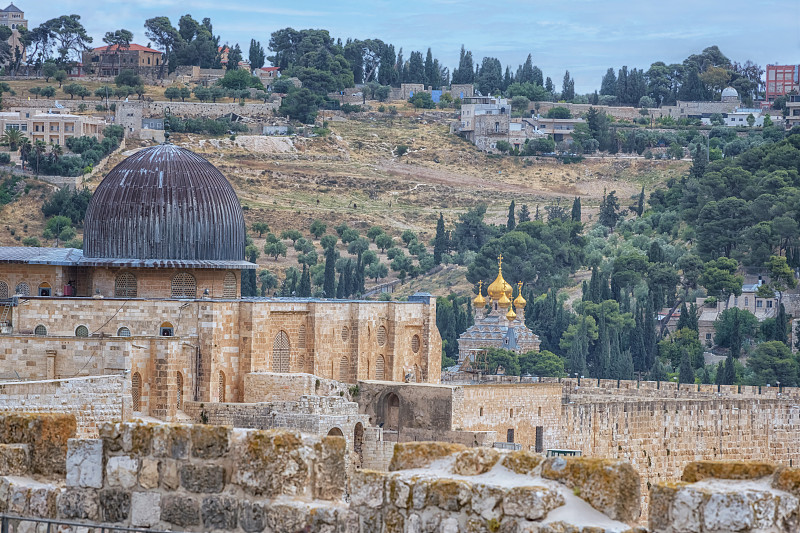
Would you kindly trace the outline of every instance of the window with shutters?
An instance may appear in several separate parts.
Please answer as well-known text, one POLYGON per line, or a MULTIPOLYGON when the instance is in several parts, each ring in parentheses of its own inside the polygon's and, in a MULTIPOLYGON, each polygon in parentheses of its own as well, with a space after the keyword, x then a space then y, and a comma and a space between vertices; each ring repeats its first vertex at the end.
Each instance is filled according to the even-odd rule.
POLYGON ((122 337, 130 337, 131 335, 129 328, 125 327, 120 327, 117 332, 117 336, 122 337))
POLYGON ((33 333, 37 336, 46 336, 47 334, 47 330, 45 326, 40 324, 41 325, 37 325, 33 333))
POLYGON ((298 335, 298 348, 305 349, 306 347, 306 329, 305 325, 301 325, 299 328, 298 335))
POLYGON ((131 383, 132 405, 133 411, 140 411, 141 405, 142 382, 141 375, 137 372, 135 372, 132 377, 131 383))
POLYGON ((137 297, 137 279, 131 272, 122 272, 115 277, 115 297, 120 298, 133 298, 137 297))
POLYGON ((385 380, 385 360, 383 355, 379 355, 376 361, 375 372, 375 380, 385 380))
POLYGON ((227 272, 224 278, 223 285, 223 298, 236 298, 237 292, 237 282, 235 274, 232 272, 227 272))
POLYGON ((225 376, 224 372, 220 371, 218 378, 218 396, 220 404, 226 401, 225 391, 226 392, 225 380, 225 376))
POLYGON ((536 426, 535 431, 535 452, 540 453, 544 450, 543 440, 543 426, 536 426))
POLYGON ((9 288, 7 283, 3 281, 0 281, 0 299, 5 299, 9 298, 9 296, 8 292, 9 288))
POLYGON ((280 331, 274 339, 272 357, 272 372, 289 372, 290 347, 288 335, 285 331, 280 331))
POLYGON ((349 328, 345 326, 345 327, 342 328, 341 335, 342 340, 346 342, 348 340, 350 332, 349 333, 349 328))
POLYGON ((411 340, 411 348, 414 353, 418 353, 420 348, 420 338, 418 335, 414 335, 411 340))
POLYGON ((181 372, 177 372, 176 383, 177 395, 176 399, 176 403, 177 409, 182 409, 183 389, 183 377, 181 372))
POLYGON ((171 294, 172 298, 196 298, 196 280, 190 273, 182 272, 177 274, 172 278, 171 287, 171 294))
POLYGON ((18 294, 24 296, 30 296, 30 287, 27 283, 23 282, 17 285, 15 289, 15 294, 18 294))
POLYGON ((380 326, 377 331, 377 341, 379 345, 379 346, 383 347, 386 343, 387 338, 387 334, 385 326, 380 326))
POLYGON ((89 333, 88 329, 85 325, 81 325, 76 328, 75 332, 75 336, 78 337, 88 337, 89 333))
POLYGON ((297 359, 297 371, 300 372, 306 372, 306 363, 305 359, 303 355, 299 355, 297 359))
POLYGON ((349 376, 349 362, 348 357, 344 356, 340 359, 339 366, 339 381, 347 381, 349 376))

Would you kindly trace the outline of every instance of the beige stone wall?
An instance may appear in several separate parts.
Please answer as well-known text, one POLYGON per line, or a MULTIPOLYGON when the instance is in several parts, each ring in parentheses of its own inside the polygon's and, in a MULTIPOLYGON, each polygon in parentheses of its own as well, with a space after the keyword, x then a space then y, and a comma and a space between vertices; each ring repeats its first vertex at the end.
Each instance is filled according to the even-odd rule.
POLYGON ((15 294, 18 285, 23 283, 29 286, 30 295, 37 296, 39 287, 45 284, 52 288, 51 294, 55 295, 63 292, 63 287, 69 280, 66 275, 64 267, 57 267, 46 265, 5 264, 0 272, 0 282, 5 283, 8 288, 8 293, 9 297, 15 294))
POLYGON ((60 413, 73 415, 77 422, 77 436, 85 438, 97 437, 98 427, 104 423, 124 419, 125 415, 130 412, 130 405, 125 392, 128 384, 123 376, 116 375, 74 379, 19 382, 8 382, 0 384, 0 413, 20 411, 32 413, 60 413))
POLYGON ((278 373, 265 372, 261 373, 247 373, 244 378, 244 391, 243 402, 248 403, 295 400, 303 395, 336 396, 347 393, 348 386, 338 381, 318 378, 314 375, 306 373, 278 373))

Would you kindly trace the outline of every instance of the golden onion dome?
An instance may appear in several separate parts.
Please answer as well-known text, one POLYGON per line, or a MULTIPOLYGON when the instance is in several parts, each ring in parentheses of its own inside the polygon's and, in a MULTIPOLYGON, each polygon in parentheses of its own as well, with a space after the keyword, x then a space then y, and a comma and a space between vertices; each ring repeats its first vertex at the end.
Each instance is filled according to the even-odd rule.
POLYGON ((479 281, 479 291, 477 296, 473 300, 473 307, 476 309, 480 309, 486 306, 486 301, 482 295, 482 281, 479 281))
POLYGON ((524 309, 527 303, 527 302, 523 297, 521 293, 522 286, 523 282, 518 282, 518 295, 513 301, 514 307, 524 309))
POLYGON ((515 317, 517 316, 513 309, 514 308, 510 308, 507 314, 506 313, 506 318, 510 321, 512 321, 517 318, 515 317))
POLYGON ((510 285, 505 281, 502 275, 502 254, 498 258, 498 274, 495 280, 488 286, 487 291, 488 296, 493 300, 499 300, 504 293, 509 299, 512 293, 508 291, 513 290, 510 285))
POLYGON ((503 291, 500 298, 498 302, 499 307, 505 309, 510 307, 512 303, 511 301, 503 291))

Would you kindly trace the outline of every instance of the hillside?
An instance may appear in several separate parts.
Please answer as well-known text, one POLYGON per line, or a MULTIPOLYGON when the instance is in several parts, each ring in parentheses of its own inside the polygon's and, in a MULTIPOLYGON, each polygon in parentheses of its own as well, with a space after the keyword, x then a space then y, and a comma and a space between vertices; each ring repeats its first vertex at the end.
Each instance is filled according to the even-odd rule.
MULTIPOLYGON (((434 236, 439 211, 450 226, 462 211, 481 202, 488 204, 486 222, 505 224, 509 202, 514 199, 518 208, 527 203, 531 211, 559 201, 567 206, 577 194, 582 197, 584 218, 593 219, 604 190, 616 190, 624 205, 645 186, 649 190, 686 171, 689 163, 638 159, 593 159, 569 166, 546 159, 502 157, 483 154, 462 139, 448 133, 450 117, 438 112, 418 113, 401 107, 401 113, 393 116, 385 113, 363 114, 357 117, 328 117, 329 134, 313 138, 289 137, 238 136, 234 142, 227 138, 209 138, 196 135, 173 135, 173 142, 204 155, 225 174, 240 195, 248 227, 255 222, 266 222, 275 234, 287 229, 298 229, 307 235, 310 222, 316 218, 327 223, 329 233, 336 224, 345 223, 363 233, 375 224, 397 239, 404 230, 413 230, 425 244, 434 236), (397 145, 408 145, 408 153, 399 158, 393 153, 397 145)), ((42 222, 40 207, 49 186, 31 178, 28 192, 0 210, 0 223, 9 229, 0 236, 0 245, 20 244, 16 237, 41 236, 42 222)), ((414 282, 416 289, 439 292, 447 286, 464 290, 464 282, 452 280, 452 273, 444 279, 440 276, 414 282)), ((275 261, 262 255, 258 263, 276 273, 296 264, 297 254, 288 241, 288 256, 275 261)), ((128 140, 125 151, 112 157, 107 169, 145 143, 128 140)), ((86 184, 93 189, 103 176, 102 172, 86 184)), ((263 250, 264 239, 255 235, 255 244, 263 250)))

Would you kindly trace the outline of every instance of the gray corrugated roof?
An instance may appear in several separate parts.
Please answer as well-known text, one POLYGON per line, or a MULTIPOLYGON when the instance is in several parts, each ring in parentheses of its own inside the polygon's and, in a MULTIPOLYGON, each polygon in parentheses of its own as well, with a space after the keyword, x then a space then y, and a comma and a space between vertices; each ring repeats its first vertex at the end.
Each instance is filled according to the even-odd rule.
POLYGON ((82 251, 77 249, 67 248, 23 247, 0 247, 0 263, 16 263, 39 264, 62 265, 67 266, 76 264, 82 257, 82 251))
POLYGON ((248 270, 257 268, 256 264, 245 261, 205 260, 164 260, 150 259, 146 260, 134 259, 92 258, 84 258, 82 250, 67 248, 21 247, 0 247, 0 263, 12 263, 41 264, 67 266, 121 267, 134 268, 185 268, 208 269, 243 269, 248 270))

